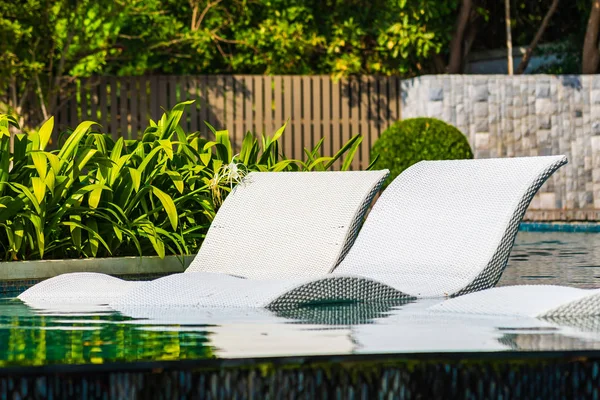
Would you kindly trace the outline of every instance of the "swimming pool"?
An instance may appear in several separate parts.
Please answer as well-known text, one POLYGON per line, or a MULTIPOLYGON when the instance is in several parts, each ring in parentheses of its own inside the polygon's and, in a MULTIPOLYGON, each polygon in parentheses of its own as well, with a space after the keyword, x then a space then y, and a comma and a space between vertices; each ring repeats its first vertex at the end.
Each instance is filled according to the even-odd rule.
MULTIPOLYGON (((594 357, 600 346, 600 318, 545 320, 529 318, 465 316, 422 313, 423 308, 439 300, 396 304, 374 305, 356 304, 301 308, 293 311, 275 312, 259 309, 169 309, 137 307, 116 312, 100 307, 91 308, 34 310, 13 299, 1 299, 0 304, 0 367, 0 377, 10 372, 29 373, 34 365, 46 372, 73 366, 77 374, 93 365, 115 366, 147 365, 151 372, 162 362, 194 363, 222 371, 223 364, 211 367, 211 362, 238 362, 245 369, 268 370, 275 360, 284 359, 293 364, 312 356, 325 365, 334 357, 358 357, 380 368, 390 362, 388 358, 405 360, 437 357, 446 360, 438 365, 448 368, 448 357, 479 359, 492 355, 492 360, 517 354, 521 357, 556 357, 557 352, 568 352, 569 357, 594 357)), ((600 287, 600 235, 592 233, 530 232, 520 231, 507 268, 499 284, 558 284, 582 287, 600 287)), ((600 364, 591 361, 590 365, 576 367, 598 380, 600 364)), ((0 396, 3 392, 3 382, 0 378, 0 396)))

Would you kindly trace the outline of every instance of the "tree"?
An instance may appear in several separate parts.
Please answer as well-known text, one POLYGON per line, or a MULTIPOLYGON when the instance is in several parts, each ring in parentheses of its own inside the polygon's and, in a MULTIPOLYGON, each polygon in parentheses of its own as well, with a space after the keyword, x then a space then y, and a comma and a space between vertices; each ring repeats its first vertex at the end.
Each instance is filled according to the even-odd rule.
POLYGON ((582 59, 582 73, 587 74, 593 74, 597 72, 600 59, 600 52, 598 48, 598 36, 600 28, 600 0, 592 0, 591 4, 591 8, 584 40, 582 59))
POLYGON ((558 8, 559 0, 553 0, 541 24, 538 29, 534 38, 528 47, 524 56, 523 57, 516 70, 516 74, 523 74, 527 67, 534 51, 542 37, 548 26, 551 18, 558 8))
POLYGON ((512 43, 511 25, 510 8, 510 0, 505 0, 505 20, 506 26, 507 60, 508 64, 507 67, 508 75, 513 75, 513 66, 512 43))
POLYGON ((37 125, 59 110, 64 104, 64 100, 72 94, 72 84, 75 79, 102 72, 107 62, 114 57, 118 57, 121 51, 118 40, 121 27, 129 12, 136 12, 143 0, 80 0, 75 2, 70 0, 30 0, 20 4, 0 0, 0 33, 2 37, 0 51, 0 90, 9 92, 8 100, 4 106, 8 112, 13 112, 21 116, 21 124, 27 126, 37 125))
POLYGON ((464 51, 465 45, 464 40, 465 36, 471 16, 472 8, 472 0, 462 0, 461 7, 460 7, 456 22, 456 27, 450 43, 450 51, 449 60, 447 68, 448 73, 454 74, 458 73, 462 73, 464 65, 464 51))

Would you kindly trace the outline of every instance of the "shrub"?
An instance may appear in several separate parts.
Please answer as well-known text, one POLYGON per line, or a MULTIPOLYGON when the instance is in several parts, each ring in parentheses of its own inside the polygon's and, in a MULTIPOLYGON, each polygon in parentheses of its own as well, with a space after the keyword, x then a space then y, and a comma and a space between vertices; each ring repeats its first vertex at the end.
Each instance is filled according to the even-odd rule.
POLYGON ((389 127, 373 145, 371 157, 373 160, 377 159, 377 167, 390 169, 390 175, 385 183, 386 186, 405 169, 418 162, 424 160, 470 159, 474 157, 466 137, 456 128, 442 121, 432 118, 415 118, 399 121, 389 127))
POLYGON ((12 152, 9 145, 10 138, 9 129, 19 129, 16 118, 0 114, 0 259, 11 260, 90 257, 103 256, 189 254, 197 251, 218 208, 234 184, 248 171, 283 171, 326 170, 337 160, 343 160, 342 167, 347 169, 363 138, 354 136, 332 158, 320 155, 321 140, 314 149, 305 149, 307 161, 288 159, 282 154, 279 140, 284 132, 285 124, 271 137, 246 133, 239 154, 234 154, 228 131, 211 129, 211 140, 196 132, 185 134, 179 123, 187 102, 177 105, 157 122, 152 121, 140 140, 113 140, 111 136, 96 131, 94 122, 83 122, 75 129, 59 136, 60 148, 52 151, 46 150, 53 128, 53 118, 49 119, 36 133, 16 133, 12 152))

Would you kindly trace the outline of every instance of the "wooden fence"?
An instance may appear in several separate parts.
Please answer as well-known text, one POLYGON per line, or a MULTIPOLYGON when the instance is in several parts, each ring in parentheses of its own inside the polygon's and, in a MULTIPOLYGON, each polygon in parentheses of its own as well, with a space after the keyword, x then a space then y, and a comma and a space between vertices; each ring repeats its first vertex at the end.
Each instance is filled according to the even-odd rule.
POLYGON ((234 145, 240 146, 244 132, 272 133, 288 120, 288 126, 282 140, 286 157, 303 158, 303 148, 311 148, 324 136, 324 154, 330 155, 355 134, 364 135, 363 143, 353 165, 354 170, 368 166, 370 149, 374 141, 387 126, 400 118, 401 106, 400 79, 393 77, 379 77, 365 76, 336 81, 328 76, 262 76, 208 75, 197 76, 97 77, 77 82, 74 94, 57 113, 58 128, 73 127, 83 120, 96 120, 115 137, 138 138, 147 125, 149 119, 158 119, 163 111, 182 101, 195 100, 182 117, 182 125, 186 131, 209 132, 203 121, 207 121, 218 129, 227 129, 232 132, 234 145))

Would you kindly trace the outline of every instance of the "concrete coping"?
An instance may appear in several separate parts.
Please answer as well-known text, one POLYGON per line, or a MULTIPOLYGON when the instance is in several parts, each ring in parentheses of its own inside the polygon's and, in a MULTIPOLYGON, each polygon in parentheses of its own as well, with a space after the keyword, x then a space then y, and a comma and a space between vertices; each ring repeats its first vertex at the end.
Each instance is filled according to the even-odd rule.
POLYGON ((45 279, 65 273, 78 272, 95 272, 113 275, 162 274, 183 272, 193 260, 194 254, 185 256, 167 256, 162 260, 158 256, 140 257, 124 257, 102 258, 74 259, 48 260, 22 261, 0 262, 0 280, 45 279))

